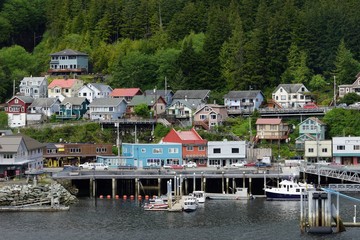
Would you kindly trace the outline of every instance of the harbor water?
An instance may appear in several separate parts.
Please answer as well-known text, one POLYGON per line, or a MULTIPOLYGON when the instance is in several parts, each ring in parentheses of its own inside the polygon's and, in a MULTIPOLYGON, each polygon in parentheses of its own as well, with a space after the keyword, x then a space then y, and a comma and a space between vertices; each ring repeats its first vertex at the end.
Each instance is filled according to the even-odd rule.
MULTIPOLYGON (((38 240, 43 239, 58 240, 128 239, 204 239, 208 240, 215 239, 284 239, 288 240, 303 239, 359 239, 360 233, 360 228, 347 228, 346 232, 328 235, 317 235, 301 234, 299 224, 300 206, 298 201, 267 201, 263 198, 257 198, 253 200, 208 200, 194 212, 189 213, 183 212, 149 211, 144 211, 142 207, 144 201, 119 200, 111 199, 82 199, 76 204, 71 206, 70 211, 46 213, 37 212, 33 213, 26 212, 6 213, 1 213, 0 221, 1 231, 0 239, 23 240, 38 240)), ((344 221, 353 221, 354 213, 354 203, 347 200, 341 200, 340 214, 344 221)))

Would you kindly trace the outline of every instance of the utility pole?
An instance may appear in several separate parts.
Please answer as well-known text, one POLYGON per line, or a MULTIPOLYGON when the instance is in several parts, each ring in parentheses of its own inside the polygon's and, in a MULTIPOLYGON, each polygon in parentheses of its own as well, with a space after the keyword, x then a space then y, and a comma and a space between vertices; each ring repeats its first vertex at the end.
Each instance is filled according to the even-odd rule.
POLYGON ((334 74, 334 80, 333 84, 334 90, 334 100, 333 98, 334 103, 334 107, 336 107, 336 77, 334 74))

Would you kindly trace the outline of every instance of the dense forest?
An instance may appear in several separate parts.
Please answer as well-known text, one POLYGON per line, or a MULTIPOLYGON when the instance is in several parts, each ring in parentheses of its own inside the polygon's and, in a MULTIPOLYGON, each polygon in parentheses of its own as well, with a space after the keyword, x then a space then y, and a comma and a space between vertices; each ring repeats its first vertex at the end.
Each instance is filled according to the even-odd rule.
POLYGON ((224 93, 231 90, 261 89, 267 96, 280 83, 304 83, 312 91, 322 91, 327 88, 331 89, 335 75, 337 84, 353 83, 360 68, 360 13, 360 1, 355 0, 169 0, 0 0, 0 103, 13 95, 13 84, 17 85, 24 76, 37 76, 47 71, 49 64, 49 54, 68 48, 88 53, 92 72, 104 76, 102 80, 114 87, 139 87, 143 89, 164 88, 165 77, 171 89, 211 89, 214 99, 220 100, 224 93))

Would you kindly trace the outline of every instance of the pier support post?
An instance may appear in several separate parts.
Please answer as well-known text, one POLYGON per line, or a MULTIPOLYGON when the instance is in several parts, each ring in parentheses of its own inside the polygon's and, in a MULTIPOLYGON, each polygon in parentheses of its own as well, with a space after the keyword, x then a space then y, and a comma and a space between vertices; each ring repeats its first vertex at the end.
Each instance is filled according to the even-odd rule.
POLYGON ((252 193, 252 179, 253 178, 249 177, 249 190, 250 196, 252 193))
POLYGON ((112 178, 112 198, 115 199, 115 197, 117 193, 116 194, 117 186, 117 182, 115 178, 112 178))
POLYGON ((229 178, 226 178, 226 192, 228 195, 229 183, 229 178))
POLYGON ((235 178, 233 178, 232 181, 232 192, 234 195, 236 187, 235 178))
POLYGON ((135 189, 135 197, 137 200, 140 194, 140 191, 138 178, 135 178, 135 187, 134 185, 135 189))
POLYGON ((243 188, 245 188, 245 172, 243 172, 243 188))
POLYGON ((203 191, 206 191, 206 178, 204 176, 203 183, 203 191))
POLYGON ((224 188, 225 187, 224 184, 225 184, 224 181, 224 172, 222 172, 222 193, 225 193, 224 188))
POLYGON ((96 179, 93 179, 93 180, 92 184, 93 182, 92 187, 93 185, 92 189, 93 191, 92 192, 92 196, 96 198, 96 189, 97 191, 96 186, 96 179))
POLYGON ((188 180, 186 177, 185 180, 184 186, 185 190, 184 191, 185 195, 188 195, 188 180))
POLYGON ((196 191, 196 180, 195 175, 196 175, 194 171, 193 176, 193 191, 196 191))
POLYGON ((201 172, 201 184, 200 185, 201 191, 204 191, 203 181, 204 182, 203 172, 201 172))
POLYGON ((93 183, 94 179, 90 178, 89 181, 89 197, 92 198, 94 197, 93 192, 93 183))
POLYGON ((161 178, 158 178, 158 196, 161 196, 161 178))

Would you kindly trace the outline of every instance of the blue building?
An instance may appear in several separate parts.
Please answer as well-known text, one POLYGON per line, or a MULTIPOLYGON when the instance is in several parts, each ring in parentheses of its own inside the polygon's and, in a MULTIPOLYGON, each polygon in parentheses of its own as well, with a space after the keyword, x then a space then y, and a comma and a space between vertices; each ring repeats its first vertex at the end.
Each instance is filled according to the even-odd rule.
POLYGON ((139 144, 124 143, 122 146, 122 157, 126 157, 130 164, 139 168, 151 166, 158 166, 158 167, 166 165, 178 165, 176 164, 182 165, 182 144, 178 143, 170 143, 148 144, 139 144))
POLYGON ((47 72, 53 75, 61 75, 74 73, 79 74, 84 74, 88 73, 88 54, 77 51, 70 49, 66 49, 59 52, 54 53, 50 54, 51 58, 50 64, 50 68, 47 72))

